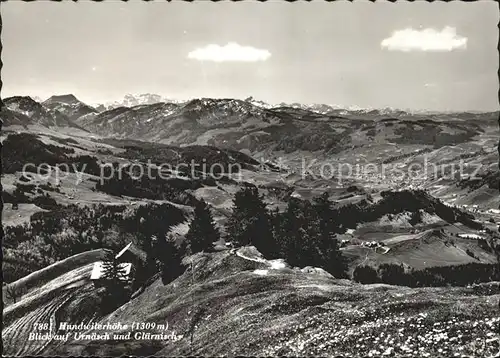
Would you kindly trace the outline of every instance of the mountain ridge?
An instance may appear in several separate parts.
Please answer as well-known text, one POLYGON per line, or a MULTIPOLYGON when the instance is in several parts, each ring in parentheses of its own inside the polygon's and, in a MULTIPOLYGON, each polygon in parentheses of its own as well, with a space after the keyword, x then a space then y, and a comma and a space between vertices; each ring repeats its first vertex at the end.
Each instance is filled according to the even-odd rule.
MULTIPOLYGON (((3 99, 4 105, 11 111, 19 113, 29 118, 34 123, 49 127, 53 126, 58 127, 79 127, 71 121, 67 116, 55 109, 46 107, 32 99, 30 96, 15 96, 3 99)), ((10 125, 7 120, 7 125, 10 125)))

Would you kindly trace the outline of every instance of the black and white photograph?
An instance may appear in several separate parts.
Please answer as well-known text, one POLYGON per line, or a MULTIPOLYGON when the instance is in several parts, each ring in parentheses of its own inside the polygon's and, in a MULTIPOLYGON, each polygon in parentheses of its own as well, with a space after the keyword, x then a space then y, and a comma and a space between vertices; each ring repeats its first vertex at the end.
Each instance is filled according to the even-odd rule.
POLYGON ((2 356, 177 357, 500 357, 500 203, 499 4, 495 1, 271 1, 10 0, 0 2, 1 75, 2 305, 2 356))

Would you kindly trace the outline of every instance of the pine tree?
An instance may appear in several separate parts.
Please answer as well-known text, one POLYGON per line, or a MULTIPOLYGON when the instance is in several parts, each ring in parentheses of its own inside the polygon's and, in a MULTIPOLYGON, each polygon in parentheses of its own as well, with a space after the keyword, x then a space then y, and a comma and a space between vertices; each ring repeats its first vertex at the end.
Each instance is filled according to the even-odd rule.
POLYGON ((120 287, 125 288, 129 281, 129 277, 125 272, 121 262, 118 260, 112 252, 108 252, 102 264, 103 270, 103 279, 109 287, 120 287))
POLYGON ((103 293, 102 308, 104 312, 102 313, 109 313, 129 300, 130 296, 130 281, 129 277, 125 272, 121 262, 116 258, 114 252, 108 251, 102 264, 103 272, 102 278, 105 290, 103 293))
POLYGON ((275 234, 276 240, 279 247, 279 253, 287 262, 293 266, 301 266, 303 263, 304 238, 305 232, 306 220, 300 200, 293 198, 291 198, 284 213, 279 216, 279 220, 275 220, 276 225, 275 234))
POLYGON ((140 260, 135 266, 134 276, 132 284, 132 290, 135 291, 143 286, 150 279, 157 274, 160 270, 161 265, 158 265, 158 257, 159 252, 161 252, 158 248, 160 247, 159 242, 160 241, 154 234, 150 239, 146 239, 143 235, 138 235, 138 245, 142 250, 146 254, 144 260, 140 260))
POLYGON ((304 201, 303 210, 304 222, 302 238, 303 256, 304 265, 320 266, 324 267, 325 256, 324 253, 326 244, 330 241, 327 239, 326 226, 322 221, 314 205, 313 205, 308 201, 304 201))
POLYGON ((194 212, 194 218, 190 225, 190 229, 186 236, 187 241, 190 245, 191 253, 193 254, 202 251, 212 251, 214 242, 220 240, 220 233, 216 226, 209 208, 205 201, 202 200, 197 202, 194 212))
POLYGON ((185 246, 177 247, 173 236, 169 235, 167 237, 163 237, 159 242, 158 251, 159 264, 161 268, 161 273, 162 283, 166 285, 175 279, 179 276, 184 272, 184 268, 182 262, 183 257, 185 253, 185 246))
POLYGON ((333 275, 337 277, 344 277, 346 273, 347 267, 345 260, 340 251, 336 237, 337 226, 334 220, 335 218, 335 213, 332 207, 332 203, 329 199, 328 193, 324 192, 321 196, 314 198, 314 214, 311 214, 316 217, 311 217, 309 221, 312 225, 311 226, 319 229, 318 242, 318 247, 320 254, 320 259, 323 263, 322 266, 333 275))
POLYGON ((321 266, 326 268, 328 262, 327 258, 331 256, 330 252, 335 246, 335 241, 332 242, 332 231, 330 223, 329 225, 331 215, 325 211, 325 207, 318 207, 307 201, 303 201, 293 198, 289 200, 287 208, 284 213, 280 215, 280 219, 274 222, 279 228, 275 229, 280 255, 288 261, 292 266, 321 266))
POLYGON ((273 237, 270 216, 262 197, 259 195, 256 187, 247 187, 237 192, 233 201, 234 208, 227 225, 227 231, 228 237, 238 245, 242 246, 249 245, 254 245, 265 257, 272 258, 276 257, 276 245, 273 237))
POLYGON ((322 240, 327 240, 335 236, 335 228, 333 218, 332 202, 329 200, 329 196, 327 192, 324 192, 323 194, 313 199, 314 203, 314 207, 317 217, 320 233, 321 231, 322 240))

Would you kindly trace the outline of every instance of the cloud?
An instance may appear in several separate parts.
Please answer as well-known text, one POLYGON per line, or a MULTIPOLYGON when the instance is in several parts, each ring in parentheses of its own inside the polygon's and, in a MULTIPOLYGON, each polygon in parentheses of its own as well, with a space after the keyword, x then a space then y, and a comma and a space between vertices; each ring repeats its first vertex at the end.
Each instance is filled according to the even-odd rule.
POLYGON ((401 51, 405 52, 416 51, 441 52, 448 52, 457 49, 466 49, 467 45, 467 38, 457 35, 455 28, 447 26, 440 31, 430 28, 417 30, 409 28, 393 32, 391 36, 385 39, 381 43, 381 47, 390 51, 401 51))
POLYGON ((223 46, 212 44, 194 50, 188 53, 188 59, 193 59, 201 61, 224 62, 249 62, 266 61, 271 55, 270 51, 263 49, 259 49, 248 46, 242 46, 236 43, 231 42, 223 46))

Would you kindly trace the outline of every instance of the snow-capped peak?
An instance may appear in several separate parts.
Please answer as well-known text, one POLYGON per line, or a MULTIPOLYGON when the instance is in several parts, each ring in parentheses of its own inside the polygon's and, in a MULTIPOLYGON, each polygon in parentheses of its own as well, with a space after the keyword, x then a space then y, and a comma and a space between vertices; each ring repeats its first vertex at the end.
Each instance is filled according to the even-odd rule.
POLYGON ((96 104, 96 108, 101 105, 105 107, 105 109, 111 109, 121 107, 132 107, 140 105, 146 105, 160 103, 170 103, 179 104, 185 102, 156 94, 147 93, 143 94, 126 94, 121 100, 111 101, 99 104, 96 104))
POLYGON ((274 107, 276 106, 263 101, 254 99, 253 97, 249 97, 245 99, 245 102, 251 103, 253 105, 260 108, 269 109, 274 107))

